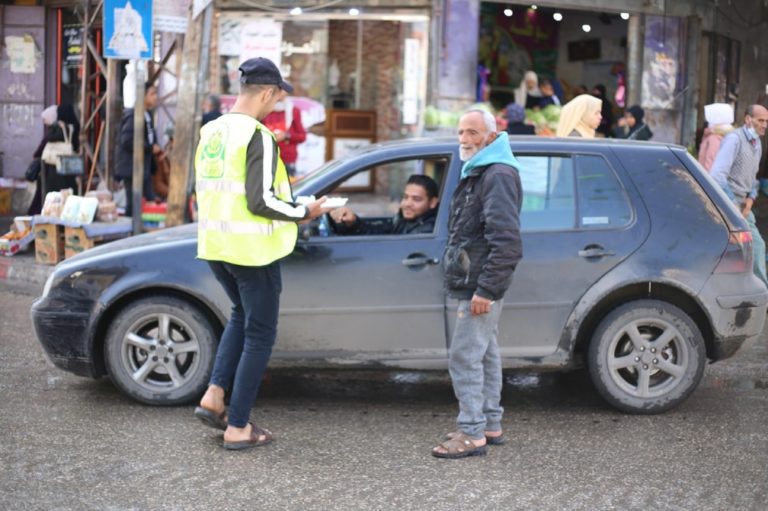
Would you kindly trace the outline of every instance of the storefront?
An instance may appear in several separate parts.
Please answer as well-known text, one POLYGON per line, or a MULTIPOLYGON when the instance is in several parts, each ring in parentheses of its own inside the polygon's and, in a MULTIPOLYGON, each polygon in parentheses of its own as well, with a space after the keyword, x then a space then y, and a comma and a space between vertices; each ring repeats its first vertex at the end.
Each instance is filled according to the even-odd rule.
POLYGON ((291 101, 302 110, 302 122, 310 132, 308 140, 299 146, 298 174, 309 172, 328 159, 341 156, 343 152, 372 142, 414 136, 421 133, 427 90, 430 18, 428 10, 416 9, 357 10, 350 9, 300 13, 293 11, 264 13, 253 10, 218 10, 215 19, 212 52, 210 92, 222 95, 224 105, 232 101, 239 89, 239 64, 253 56, 265 56, 277 63, 285 77, 295 88, 291 101))

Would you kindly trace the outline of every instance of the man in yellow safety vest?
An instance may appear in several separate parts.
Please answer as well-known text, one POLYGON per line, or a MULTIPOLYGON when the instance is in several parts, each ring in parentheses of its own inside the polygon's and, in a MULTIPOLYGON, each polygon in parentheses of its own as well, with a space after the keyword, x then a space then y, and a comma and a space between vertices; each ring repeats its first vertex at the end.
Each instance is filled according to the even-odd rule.
POLYGON ((298 205, 293 200, 290 183, 273 134, 259 121, 271 112, 281 95, 280 90, 292 93, 292 86, 284 81, 276 65, 266 58, 252 58, 241 64, 240 93, 230 112, 206 124, 202 129, 195 159, 198 212, 198 257, 206 260, 233 304, 231 316, 220 340, 208 388, 195 412, 196 416, 210 426, 224 430, 224 448, 243 449, 265 444, 272 440, 272 433, 249 422, 251 408, 254 402, 276 338, 281 282, 279 260, 292 252, 297 239, 298 223, 310 220, 330 211, 322 206, 325 197, 306 205, 298 205), (226 389, 231 389, 229 411, 225 409, 224 397, 226 389))

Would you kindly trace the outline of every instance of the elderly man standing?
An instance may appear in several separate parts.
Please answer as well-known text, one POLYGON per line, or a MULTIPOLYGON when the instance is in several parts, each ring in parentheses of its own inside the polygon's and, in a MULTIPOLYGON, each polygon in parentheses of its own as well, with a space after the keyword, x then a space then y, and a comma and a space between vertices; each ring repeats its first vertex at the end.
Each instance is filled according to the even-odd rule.
POLYGON ((768 278, 766 274, 766 252, 765 243, 756 225, 756 219, 752 209, 758 193, 758 183, 756 178, 762 153, 761 140, 768 126, 768 109, 760 105, 752 105, 747 108, 743 126, 727 135, 723 140, 711 169, 711 175, 736 205, 746 219, 752 233, 753 259, 754 273, 768 285, 768 278))
POLYGON ((457 420, 458 430, 446 435, 446 440, 432 450, 432 455, 441 458, 462 458, 486 453, 486 444, 503 444, 501 420, 503 412, 501 405, 502 371, 497 335, 504 294, 510 285, 513 273, 522 256, 519 216, 522 202, 521 181, 517 170, 519 166, 511 151, 507 133, 496 133, 496 121, 490 113, 479 110, 470 110, 461 117, 458 129, 461 159, 464 163, 460 181, 451 201, 448 241, 444 258, 445 284, 450 297, 458 300, 458 311, 449 354, 449 370, 460 410, 457 420))

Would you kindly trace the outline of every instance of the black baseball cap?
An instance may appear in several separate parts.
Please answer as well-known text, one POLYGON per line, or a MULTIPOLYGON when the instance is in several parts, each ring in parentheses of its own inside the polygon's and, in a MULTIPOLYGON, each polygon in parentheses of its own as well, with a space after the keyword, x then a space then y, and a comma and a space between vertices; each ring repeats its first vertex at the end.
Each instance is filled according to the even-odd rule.
POLYGON ((289 93, 293 93, 293 88, 290 84, 283 80, 279 70, 275 64, 269 59, 261 57, 255 57, 247 60, 240 65, 239 69, 241 72, 240 83, 251 84, 269 84, 276 85, 281 89, 289 93))

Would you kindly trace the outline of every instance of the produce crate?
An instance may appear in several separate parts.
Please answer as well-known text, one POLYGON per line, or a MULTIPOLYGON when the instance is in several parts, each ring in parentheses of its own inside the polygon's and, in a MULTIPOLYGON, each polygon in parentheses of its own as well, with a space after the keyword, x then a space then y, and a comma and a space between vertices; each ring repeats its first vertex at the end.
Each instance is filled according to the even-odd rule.
POLYGON ((12 207, 13 189, 11 188, 0 187, 0 215, 10 215, 12 212, 12 207))
POLYGON ((42 223, 34 225, 36 262, 43 264, 58 264, 64 257, 64 226, 56 224, 42 223))
MULTIPOLYGON (((98 229, 91 229, 84 227, 75 227, 65 226, 64 231, 64 254, 65 258, 69 258, 95 246, 99 244, 126 237, 130 234, 130 231, 120 232, 99 232, 98 229)), ((88 225, 90 227, 98 227, 96 223, 88 225)))

